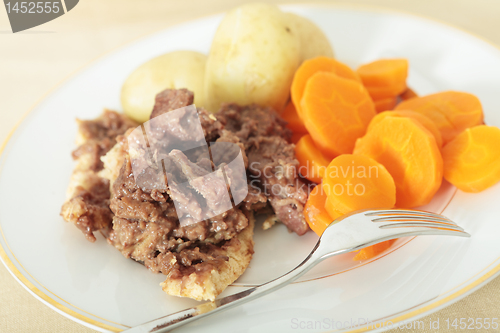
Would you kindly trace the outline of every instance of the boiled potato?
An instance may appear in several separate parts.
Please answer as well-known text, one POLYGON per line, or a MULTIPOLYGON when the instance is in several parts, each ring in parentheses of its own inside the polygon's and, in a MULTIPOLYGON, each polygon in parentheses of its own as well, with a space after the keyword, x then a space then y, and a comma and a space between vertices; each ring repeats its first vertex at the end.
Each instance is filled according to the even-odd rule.
POLYGON ((194 92, 194 102, 197 107, 205 106, 204 91, 203 87, 206 61, 206 55, 192 51, 174 51, 154 58, 143 64, 135 70, 126 80, 122 87, 121 94, 121 101, 125 114, 131 118, 139 122, 144 122, 149 120, 154 104, 156 94, 167 88, 175 89, 186 88, 194 92))
POLYGON ((280 111, 289 97, 289 90, 294 73, 300 62, 299 41, 298 33, 285 14, 277 6, 259 3, 243 5, 230 11, 226 14, 216 32, 207 61, 205 80, 205 95, 208 99, 209 107, 212 111, 217 110, 222 102, 235 102, 242 105, 254 103, 270 106, 280 111))
POLYGON ((334 57, 334 53, 329 41, 321 29, 308 19, 293 13, 286 13, 287 18, 295 28, 298 33, 300 41, 300 62, 309 59, 320 56, 334 57))

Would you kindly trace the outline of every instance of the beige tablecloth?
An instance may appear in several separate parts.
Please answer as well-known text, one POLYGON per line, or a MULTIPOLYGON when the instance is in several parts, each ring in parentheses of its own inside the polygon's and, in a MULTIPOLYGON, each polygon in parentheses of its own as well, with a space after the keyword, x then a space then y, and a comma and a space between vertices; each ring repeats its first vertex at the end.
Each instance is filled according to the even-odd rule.
MULTIPOLYGON (((0 9, 0 142, 4 141, 8 133, 32 105, 45 96, 49 89, 95 58, 129 41, 181 22, 224 11, 246 1, 214 0, 146 0, 81 0, 77 6, 67 14, 51 22, 24 32, 12 35, 5 10, 0 9)), ((365 5, 398 10, 440 20, 469 31, 500 46, 500 0, 414 0, 410 1, 392 0, 358 0, 344 3, 350 5, 365 5)), ((4 267, 0 264, 0 332, 91 332, 93 331, 66 318, 43 305, 18 284, 4 267)), ((448 318, 500 318, 500 278, 496 278, 486 286, 460 301, 424 319, 426 322, 440 318, 442 322, 448 318)), ((297 1, 272 0, 277 3, 289 3, 297 1)), ((431 332, 447 332, 441 328, 431 332)))

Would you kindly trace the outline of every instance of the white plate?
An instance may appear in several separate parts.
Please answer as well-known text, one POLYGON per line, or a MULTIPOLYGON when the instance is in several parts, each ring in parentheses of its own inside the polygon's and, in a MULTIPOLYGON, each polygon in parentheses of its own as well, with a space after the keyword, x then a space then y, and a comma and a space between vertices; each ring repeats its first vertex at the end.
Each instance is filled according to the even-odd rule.
MULTIPOLYGON (((214 16, 174 27, 132 44, 96 62, 62 85, 31 112, 7 143, 0 161, 0 216, 2 260, 17 279, 40 300, 68 317, 95 329, 117 331, 193 305, 195 301, 166 296, 158 285, 164 277, 151 273, 140 265, 124 258, 100 236, 95 244, 88 243, 77 229, 58 216, 73 165, 70 156, 76 132, 75 118, 94 118, 106 107, 120 110, 119 91, 124 80, 135 67, 153 57, 172 50, 188 49, 206 52, 221 16, 214 16)), ((368 262, 353 262, 351 254, 333 258, 322 264, 298 282, 261 299, 185 327, 178 332, 229 331, 233 332, 290 331, 328 331, 361 323, 359 317, 372 322, 413 320, 447 305, 471 292, 495 276, 500 269, 500 249, 497 236, 500 232, 499 184, 479 194, 464 194, 445 184, 440 194, 428 208, 446 214, 473 235, 471 239, 448 237, 425 237, 401 240, 386 253, 368 262)), ((332 7, 288 6, 284 8, 310 18, 320 26, 330 39, 340 60, 354 66, 382 57, 407 57, 411 64, 409 83, 420 94, 452 89, 470 92, 479 96, 483 104, 488 124, 500 126, 500 100, 497 95, 500 84, 500 51, 482 41, 444 25, 407 15, 332 7)), ((224 295, 241 291, 246 285, 257 284, 278 276, 298 264, 312 248, 317 238, 312 232, 302 237, 288 233, 282 225, 265 232, 257 228, 255 255, 247 271, 224 295)), ((360 325, 361 330, 374 327, 360 325)))

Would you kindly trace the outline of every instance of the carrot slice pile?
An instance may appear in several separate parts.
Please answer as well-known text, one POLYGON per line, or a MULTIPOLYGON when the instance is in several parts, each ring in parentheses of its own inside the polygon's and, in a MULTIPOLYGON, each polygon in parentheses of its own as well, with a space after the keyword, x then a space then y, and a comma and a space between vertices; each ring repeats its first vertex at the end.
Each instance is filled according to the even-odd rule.
POLYGON ((369 123, 376 114, 372 100, 362 85, 357 81, 343 78, 337 75, 326 72, 317 72, 309 78, 305 87, 301 101, 302 115, 305 126, 319 149, 324 152, 326 156, 331 157, 345 153, 351 153, 356 140, 364 134, 369 123))
POLYGON ((294 76, 291 87, 291 97, 300 118, 303 118, 301 102, 305 87, 308 81, 315 73, 322 72, 329 72, 337 75, 343 78, 354 80, 361 82, 361 80, 358 75, 348 66, 332 58, 322 56, 304 61, 297 70, 294 76))
POLYGON ((481 103, 477 97, 468 93, 453 91, 447 91, 422 97, 414 98, 404 101, 397 105, 395 110, 412 110, 423 114, 430 118, 436 125, 440 131, 445 145, 467 128, 479 125, 483 123, 483 113, 481 103))
POLYGON ((396 187, 393 179, 385 167, 370 157, 359 155, 344 154, 336 158, 329 164, 323 179, 323 190, 327 194, 328 198, 325 204, 325 208, 331 216, 342 214, 346 214, 360 209, 375 208, 392 208, 396 201, 396 187))
POLYGON ((374 257, 388 249, 395 241, 395 239, 391 240, 390 240, 375 244, 371 246, 361 249, 356 255, 353 259, 353 260, 358 261, 370 259, 374 257))
POLYGON ((358 140, 353 153, 368 156, 385 166, 394 179, 396 186, 396 206, 410 208, 428 204, 442 183, 443 165, 441 154, 434 137, 424 126, 414 119, 403 117, 385 117, 372 126, 364 137, 358 140))
MULTIPOLYGON (((304 61, 295 74, 291 89, 291 101, 284 110, 283 115, 294 135, 296 157, 300 165, 299 172, 308 179, 319 184, 310 195, 305 207, 306 221, 319 236, 334 219, 360 209, 397 207, 412 208, 428 204, 441 186, 443 174, 448 181, 464 191, 479 192, 500 182, 500 128, 483 125, 483 113, 481 103, 476 96, 462 92, 450 91, 419 97, 414 91, 407 87, 408 61, 404 59, 383 59, 361 66, 354 72, 347 66, 331 58, 319 57, 304 61)), ((390 240, 360 250, 353 260, 366 260, 374 257, 391 246, 395 240, 390 240)))
POLYGON ((306 134, 298 141, 296 145, 295 150, 296 157, 300 164, 299 170, 302 176, 316 183, 320 183, 323 177, 327 167, 330 161, 315 145, 310 135, 306 134))
POLYGON ((360 66, 356 71, 359 75, 365 87, 374 101, 389 98, 394 98, 403 93, 407 89, 406 85, 406 81, 408 74, 408 61, 405 59, 382 59, 360 66))
POLYGON ((373 118, 368 128, 375 126, 378 122, 386 117, 405 117, 413 119, 417 121, 433 134, 434 137, 439 148, 441 148, 443 144, 441 134, 434 122, 424 115, 420 113, 414 111, 404 110, 399 110, 395 111, 386 111, 379 114, 373 118))
POLYGON ((479 192, 488 188, 500 181, 500 129, 492 126, 480 125, 466 130, 460 134, 443 148, 444 172, 445 179, 460 189, 466 192, 479 192))
POLYGON ((321 185, 317 185, 312 191, 309 196, 304 209, 304 215, 307 222, 311 229, 320 237, 328 225, 332 223, 335 219, 339 217, 340 215, 331 216, 325 209, 325 204, 327 197, 323 190, 321 185))

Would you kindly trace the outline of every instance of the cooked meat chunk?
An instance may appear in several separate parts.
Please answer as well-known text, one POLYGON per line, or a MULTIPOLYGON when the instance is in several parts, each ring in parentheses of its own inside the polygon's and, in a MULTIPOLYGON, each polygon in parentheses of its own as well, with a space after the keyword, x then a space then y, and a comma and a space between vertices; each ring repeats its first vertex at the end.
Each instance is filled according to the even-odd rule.
POLYGON ((252 144, 253 138, 277 136, 282 137, 288 140, 291 138, 291 131, 285 127, 286 123, 272 108, 266 107, 261 107, 257 105, 241 106, 234 104, 227 104, 222 106, 221 110, 216 114, 218 119, 224 124, 225 129, 235 133, 247 148, 252 144))
POLYGON ((93 233, 100 230, 106 233, 111 229, 111 223, 113 215, 109 207, 109 180, 102 177, 98 174, 103 168, 103 164, 100 159, 104 155, 115 145, 117 136, 125 133, 127 129, 138 125, 124 116, 112 111, 106 110, 101 116, 94 120, 78 121, 79 125, 77 142, 80 146, 73 152, 73 158, 77 163, 71 178, 67 194, 67 199, 61 210, 61 214, 66 221, 74 223, 84 234, 89 241, 94 242, 96 238, 93 233))
MULTIPOLYGON (((269 197, 269 201, 280 221, 297 234, 302 235, 309 230, 307 223, 303 214, 303 210, 308 194, 306 185, 299 176, 297 171, 298 163, 295 157, 294 145, 288 142, 290 131, 285 127, 286 122, 270 108, 264 108, 254 105, 243 107, 233 104, 226 104, 216 116, 225 124, 225 129, 234 132, 244 145, 249 164, 248 173, 258 180, 257 184, 265 193, 269 197)), ((256 186, 256 182, 252 181, 253 186, 256 186)))
POLYGON ((138 126, 138 124, 125 116, 116 112, 108 110, 104 110, 103 114, 94 120, 78 120, 78 128, 77 143, 79 146, 72 154, 73 159, 78 162, 77 167, 82 170, 91 170, 96 172, 102 169, 103 165, 100 159, 103 156, 115 145, 117 136, 125 133, 127 129, 138 126))
POLYGON ((155 99, 155 103, 150 119, 152 119, 158 116, 167 112, 191 105, 194 100, 194 94, 186 89, 166 89, 156 95, 155 99))
POLYGON ((308 197, 307 186, 298 176, 297 172, 298 162, 295 158, 294 147, 282 138, 277 136, 270 137, 261 137, 253 140, 253 145, 248 149, 249 169, 249 173, 258 179, 265 193, 269 196, 269 200, 278 218, 288 227, 299 235, 302 235, 309 230, 303 214, 303 209, 308 197))
POLYGON ((267 206, 268 199, 264 192, 258 187, 254 186, 250 184, 248 187, 248 193, 244 201, 244 206, 246 210, 253 211, 259 213, 267 206))
MULTIPOLYGON (((174 110, 191 105, 193 104, 194 94, 186 89, 167 89, 157 94, 154 107, 150 119, 153 119, 161 115, 174 110)), ((222 130, 223 126, 215 117, 203 108, 199 108, 198 111, 199 118, 204 132, 205 137, 208 142, 214 141, 219 135, 219 131, 222 130)), ((186 129, 186 122, 183 126, 169 127, 175 129, 186 129)))
MULTIPOLYGON (((201 167, 197 164, 190 161, 188 159, 183 153, 177 150, 173 150, 169 155, 177 166, 181 169, 183 174, 187 177, 188 183, 192 189, 203 197, 206 204, 206 210, 203 215, 218 215, 231 208, 231 203, 229 200, 229 188, 223 173, 223 169, 219 168, 212 172, 211 160, 203 159, 198 162, 200 164, 209 164, 209 169, 201 167)), ((169 181, 169 188, 171 189, 178 185, 173 181, 169 181)), ((199 221, 202 218, 198 217, 199 221)), ((190 209, 186 212, 189 213, 190 209)))

